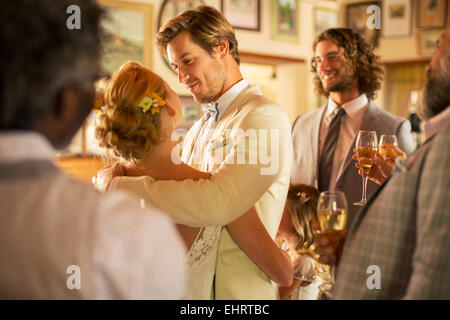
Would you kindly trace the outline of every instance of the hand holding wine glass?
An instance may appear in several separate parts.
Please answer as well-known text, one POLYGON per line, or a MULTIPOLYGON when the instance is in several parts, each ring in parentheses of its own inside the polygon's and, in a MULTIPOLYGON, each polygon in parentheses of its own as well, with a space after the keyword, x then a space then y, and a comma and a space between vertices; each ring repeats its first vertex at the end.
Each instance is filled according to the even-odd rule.
MULTIPOLYGON (((340 236, 345 230, 347 219, 348 208, 346 199, 344 193, 337 191, 325 191, 320 194, 318 202, 318 218, 322 235, 328 238, 336 238, 336 236, 340 236)), ((336 260, 334 256, 331 256, 331 261, 327 261, 330 266, 330 280, 325 282, 320 286, 320 290, 325 294, 327 298, 331 298, 331 292, 335 283, 334 274, 336 260)))
POLYGON ((384 160, 393 160, 395 159, 397 155, 397 150, 393 147, 397 146, 398 148, 398 141, 396 135, 385 135, 383 134, 380 139, 379 147, 379 151, 381 154, 384 160))
POLYGON ((359 130, 356 141, 356 148, 359 166, 362 171, 363 175, 363 183, 362 198, 359 202, 353 203, 354 205, 361 206, 365 205, 367 201, 367 184, 369 172, 372 166, 374 158, 377 152, 377 145, 378 147, 377 139, 377 135, 375 131, 367 131, 359 130))
MULTIPOLYGON (((397 140, 395 135, 382 135, 380 140, 379 151, 373 159, 372 166, 367 174, 368 179, 376 183, 381 185, 391 174, 395 166, 395 158, 400 157, 406 159, 406 153, 397 146, 397 140)), ((352 157, 353 160, 358 161, 357 148, 353 149, 354 154, 352 157)), ((358 162, 356 162, 355 165, 359 170, 358 174, 363 175, 363 173, 358 162)))

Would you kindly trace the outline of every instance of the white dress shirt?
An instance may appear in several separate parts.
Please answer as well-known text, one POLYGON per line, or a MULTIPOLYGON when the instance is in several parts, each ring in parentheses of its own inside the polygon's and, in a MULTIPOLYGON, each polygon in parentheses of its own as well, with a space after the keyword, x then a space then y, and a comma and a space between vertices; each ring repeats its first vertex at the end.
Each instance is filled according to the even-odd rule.
POLYGON ((167 216, 158 209, 152 207, 144 211, 136 200, 121 192, 102 195, 91 186, 74 180, 57 169, 53 164, 55 152, 45 137, 33 132, 9 132, 0 134, 0 191, 1 197, 0 228, 0 299, 183 299, 185 282, 184 261, 186 252, 184 244, 167 216))
MULTIPOLYGON (((239 96, 245 89, 249 87, 249 82, 245 79, 238 82, 231 87, 216 101, 218 113, 217 117, 210 117, 206 120, 202 118, 203 123, 200 131, 198 135, 195 140, 195 147, 194 152, 197 158, 203 158, 201 155, 206 153, 204 151, 207 146, 208 142, 211 137, 215 135, 215 130, 226 112, 232 104, 239 96)), ((199 170, 209 172, 208 168, 210 167, 211 159, 207 160, 206 159, 196 161, 197 166, 189 164, 199 170)), ((187 163, 188 162, 187 158, 182 160, 187 163)))
POLYGON ((242 79, 244 80, 241 80, 235 84, 230 88, 216 101, 218 104, 218 109, 219 113, 217 121, 221 121, 220 120, 234 101, 249 85, 248 81, 246 79, 242 79))
MULTIPOLYGON (((360 127, 365 113, 368 107, 368 100, 367 95, 363 94, 355 99, 346 103, 341 106, 345 110, 346 114, 342 117, 342 121, 337 144, 335 151, 329 189, 334 190, 339 171, 344 162, 347 155, 352 145, 358 131, 360 127)), ((327 106, 321 125, 319 139, 320 154, 321 154, 327 133, 329 125, 334 116, 338 106, 330 97, 327 106)))

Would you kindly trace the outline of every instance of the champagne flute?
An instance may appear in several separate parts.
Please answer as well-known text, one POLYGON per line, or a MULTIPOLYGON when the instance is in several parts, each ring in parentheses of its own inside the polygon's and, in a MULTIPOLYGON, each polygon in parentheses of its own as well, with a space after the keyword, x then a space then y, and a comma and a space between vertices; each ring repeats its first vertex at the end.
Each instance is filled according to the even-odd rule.
POLYGON ((365 131, 359 130, 356 141, 356 147, 358 159, 359 166, 362 171, 362 179, 363 183, 362 198, 359 202, 353 203, 354 205, 361 206, 365 205, 367 201, 367 193, 366 195, 367 187, 368 175, 373 163, 373 159, 377 152, 377 135, 375 131, 365 131))
MULTIPOLYGON (((348 208, 346 199, 344 193, 340 191, 326 191, 321 193, 319 197, 317 211, 318 209, 318 217, 321 233, 326 234, 330 234, 338 232, 342 230, 346 227, 348 208)), ((335 261, 332 261, 330 268, 330 279, 322 284, 319 288, 325 295, 328 299, 331 298, 331 292, 335 283, 335 277, 334 273, 335 269, 335 261)))
POLYGON ((384 160, 393 159, 397 156, 397 153, 393 147, 394 146, 398 146, 398 141, 396 135, 382 135, 380 139, 379 148, 381 154, 384 160))

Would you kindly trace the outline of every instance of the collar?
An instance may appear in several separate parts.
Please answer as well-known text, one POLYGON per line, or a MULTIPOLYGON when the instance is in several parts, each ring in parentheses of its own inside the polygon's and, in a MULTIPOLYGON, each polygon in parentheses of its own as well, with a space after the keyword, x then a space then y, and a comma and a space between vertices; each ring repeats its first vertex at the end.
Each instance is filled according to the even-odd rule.
POLYGON ((249 85, 248 81, 246 79, 242 79, 231 87, 214 103, 209 104, 208 109, 215 108, 217 112, 217 115, 215 119, 216 122, 221 120, 221 119, 228 109, 236 99, 249 85))
POLYGON ((450 106, 448 106, 445 110, 436 115, 425 122, 424 126, 425 140, 429 139, 430 138, 436 134, 442 127, 445 124, 450 120, 450 106))
POLYGON ((26 160, 48 160, 53 161, 56 154, 55 150, 45 136, 39 133, 32 131, 21 131, 5 131, 0 133, 0 163, 14 162, 26 160))
MULTIPOLYGON (((359 111, 368 105, 369 101, 366 95, 367 94, 362 94, 356 98, 355 99, 345 103, 341 106, 345 111, 347 116, 352 117, 356 115, 359 111)), ((336 109, 339 106, 330 98, 329 97, 328 101, 326 113, 326 116, 329 116, 334 113, 336 109)))

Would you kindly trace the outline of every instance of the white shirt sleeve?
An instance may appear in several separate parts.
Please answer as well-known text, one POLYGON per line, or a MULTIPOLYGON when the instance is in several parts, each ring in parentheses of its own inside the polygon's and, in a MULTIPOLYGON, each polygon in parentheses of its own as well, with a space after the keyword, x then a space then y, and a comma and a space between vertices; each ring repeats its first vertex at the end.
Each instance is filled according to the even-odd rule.
POLYGON ((92 269, 95 274, 94 280, 95 296, 99 299, 180 299, 184 297, 185 291, 185 263, 186 249, 175 227, 169 218, 159 209, 152 207, 142 209, 134 198, 119 192, 107 194, 100 203, 98 209, 98 214, 93 222, 93 258, 94 264, 92 269))

